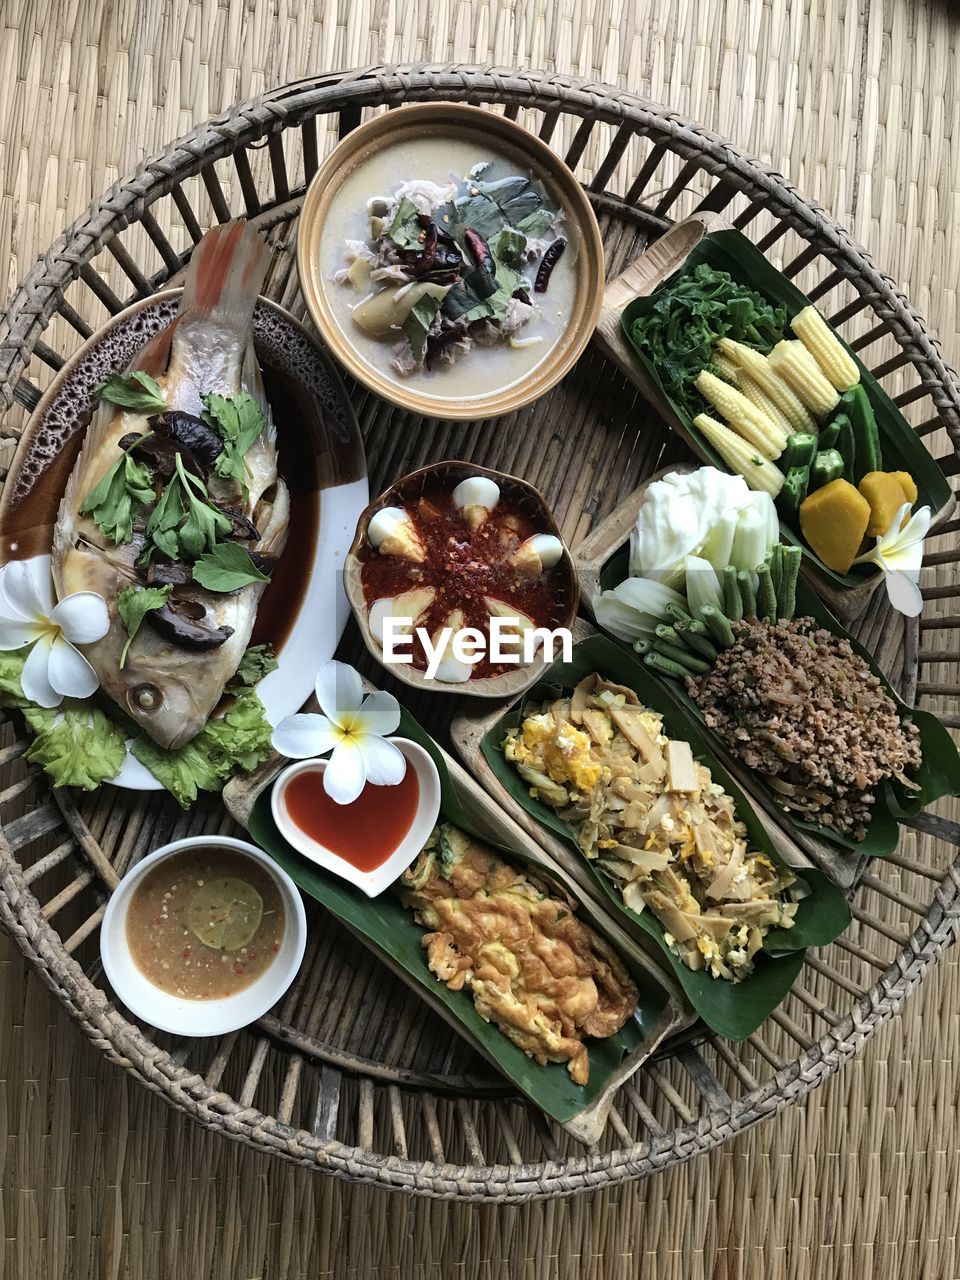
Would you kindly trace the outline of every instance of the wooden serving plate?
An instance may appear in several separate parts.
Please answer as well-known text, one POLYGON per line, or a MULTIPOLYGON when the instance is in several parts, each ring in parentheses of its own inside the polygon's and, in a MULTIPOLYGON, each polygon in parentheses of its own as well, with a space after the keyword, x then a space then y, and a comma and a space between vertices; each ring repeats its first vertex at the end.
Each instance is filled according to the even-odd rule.
MULTIPOLYGON (((696 436, 690 433, 657 387, 646 374, 622 330, 621 317, 626 306, 636 297, 648 295, 679 268, 696 245, 709 233, 733 229, 730 223, 715 213, 697 213, 674 225, 606 287, 595 337, 600 348, 637 387, 670 427, 705 464, 713 465, 696 436)), ((803 574, 841 622, 846 625, 859 616, 882 581, 880 569, 865 576, 858 586, 838 587, 804 554, 801 566, 803 574)), ((938 513, 938 522, 949 516, 949 508, 938 513)))
MULTIPOLYGON (((549 853, 519 825, 458 762, 438 745, 458 798, 469 819, 482 837, 522 853, 525 863, 540 869, 576 902, 585 905, 590 921, 613 947, 667 994, 667 1003, 652 1032, 639 1048, 628 1054, 612 1074, 596 1099, 562 1127, 577 1140, 589 1145, 598 1142, 603 1133, 614 1094, 667 1039, 690 1027, 696 1020, 673 977, 591 898, 586 904, 581 889, 549 853)), ((223 802, 234 819, 246 829, 257 799, 289 761, 274 752, 252 775, 233 779, 223 791, 223 802)), ((413 984, 404 968, 351 927, 347 920, 339 921, 373 950, 380 960, 414 989, 422 999, 480 1054, 497 1066, 496 1060, 450 1012, 442 1002, 431 997, 431 988, 413 984)), ((375 687, 364 679, 364 692, 371 692, 375 687)), ((303 710, 318 710, 314 699, 303 710)))

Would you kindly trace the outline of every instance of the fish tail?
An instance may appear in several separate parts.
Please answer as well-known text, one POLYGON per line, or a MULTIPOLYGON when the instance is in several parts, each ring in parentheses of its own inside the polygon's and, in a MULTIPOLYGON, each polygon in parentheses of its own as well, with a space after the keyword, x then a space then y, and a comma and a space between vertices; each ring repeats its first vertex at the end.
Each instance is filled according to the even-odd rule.
POLYGON ((180 326, 195 320, 214 318, 227 327, 246 335, 252 320, 253 311, 270 261, 269 249, 255 228, 245 221, 232 220, 207 232, 193 253, 185 280, 179 311, 180 326))

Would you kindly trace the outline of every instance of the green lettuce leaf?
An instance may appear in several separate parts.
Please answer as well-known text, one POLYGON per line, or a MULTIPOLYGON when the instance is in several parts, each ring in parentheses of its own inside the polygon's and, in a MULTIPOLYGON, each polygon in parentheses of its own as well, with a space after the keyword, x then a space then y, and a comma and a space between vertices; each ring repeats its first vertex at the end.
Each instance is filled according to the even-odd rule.
POLYGON ((257 684, 264 676, 277 669, 278 665, 273 648, 270 644, 260 644, 247 647, 233 678, 228 683, 227 688, 232 691, 257 684))
POLYGON ((74 787, 87 791, 96 790, 102 782, 116 776, 125 760, 125 735, 101 710, 87 702, 65 699, 59 707, 46 709, 33 706, 24 706, 24 717, 36 735, 26 755, 26 759, 42 766, 55 787, 74 787))
POLYGON ((248 773, 262 762, 270 752, 271 727, 266 719, 263 706, 253 689, 243 689, 236 694, 232 704, 223 716, 210 720, 197 736, 182 747, 172 751, 165 750, 147 737, 137 737, 132 746, 132 753, 174 796, 183 809, 189 808, 201 790, 218 791, 237 768, 248 773))
POLYGON ((26 754, 26 760, 42 765, 55 787, 73 786, 84 790, 95 790, 103 781, 115 777, 125 758, 124 734, 101 710, 84 701, 65 699, 59 707, 47 709, 34 706, 23 695, 19 678, 31 645, 20 649, 0 653, 0 706, 20 708, 35 736, 26 754))

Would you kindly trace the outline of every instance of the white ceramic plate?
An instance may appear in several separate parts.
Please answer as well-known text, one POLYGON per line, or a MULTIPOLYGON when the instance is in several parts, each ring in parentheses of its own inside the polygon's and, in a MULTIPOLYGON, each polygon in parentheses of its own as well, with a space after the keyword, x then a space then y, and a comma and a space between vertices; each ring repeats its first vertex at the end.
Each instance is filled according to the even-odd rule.
MULTIPOLYGON (((274 303, 261 299, 253 316, 254 339, 278 429, 280 467, 292 491, 292 528, 276 580, 260 599, 259 620, 276 613, 280 635, 271 635, 258 624, 252 640, 274 642, 279 666, 259 683, 258 690, 271 725, 299 709, 312 692, 317 667, 333 655, 350 613, 343 590, 343 561, 369 497, 365 460, 357 422, 341 379, 331 360, 295 319, 274 303), (271 610, 271 591, 290 605, 271 610), (292 556, 293 581, 285 570, 292 556)), ((43 556, 49 564, 52 533, 62 493, 96 401, 95 389, 109 373, 125 369, 150 338, 169 325, 176 313, 181 290, 160 293, 121 312, 80 348, 59 372, 42 399, 21 438, 0 501, 0 562, 43 556)), ((160 790, 163 786, 129 753, 113 785, 138 790, 160 790)))
POLYGON ((169 1033, 193 1037, 222 1035, 250 1024, 274 1006, 294 980, 302 961, 307 937, 305 912, 299 890, 287 874, 265 853, 245 841, 219 836, 194 836, 167 844, 140 861, 123 879, 108 901, 101 929, 101 953, 105 974, 116 995, 131 1012, 147 1023, 169 1033), (231 996, 214 1000, 183 999, 165 992, 153 985, 136 965, 127 943, 126 918, 132 895, 144 876, 159 862, 180 851, 199 847, 215 847, 236 851, 261 865, 277 884, 284 907, 285 927, 280 949, 269 967, 247 987, 231 996))

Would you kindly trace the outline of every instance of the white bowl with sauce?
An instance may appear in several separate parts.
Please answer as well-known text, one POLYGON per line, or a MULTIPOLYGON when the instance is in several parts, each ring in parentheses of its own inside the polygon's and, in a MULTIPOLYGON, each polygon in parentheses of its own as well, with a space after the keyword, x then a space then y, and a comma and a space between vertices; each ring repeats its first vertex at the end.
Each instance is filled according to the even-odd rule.
POLYGON ((349 805, 337 805, 324 793, 322 779, 327 761, 313 758, 293 763, 278 775, 271 794, 272 815, 281 834, 293 848, 326 871, 332 872, 372 898, 378 896, 403 873, 424 846, 438 820, 440 805, 440 779, 435 763, 427 751, 416 742, 402 738, 390 738, 408 760, 404 781, 393 787, 374 787, 368 783, 358 800, 349 805))
MULTIPOLYGON (((101 955, 106 976, 117 998, 137 1017, 159 1029, 177 1035, 197 1037, 221 1035, 249 1025, 275 1005, 294 980, 303 959, 307 937, 306 917, 300 893, 291 878, 264 852, 245 841, 223 836, 194 836, 169 843, 144 858, 124 877, 108 902, 101 930, 101 955), (225 862, 237 864, 237 878, 243 877, 243 860, 253 864, 261 884, 269 880, 283 909, 283 922, 273 959, 246 985, 228 995, 218 997, 182 996, 164 990, 153 982, 135 958, 128 931, 128 917, 135 895, 155 870, 176 857, 196 851, 201 857, 214 857, 221 851, 225 862)), ((188 938, 186 946, 195 947, 199 942, 188 938)), ((222 963, 232 964, 229 951, 222 963)), ((214 948, 204 947, 204 954, 214 948)))

